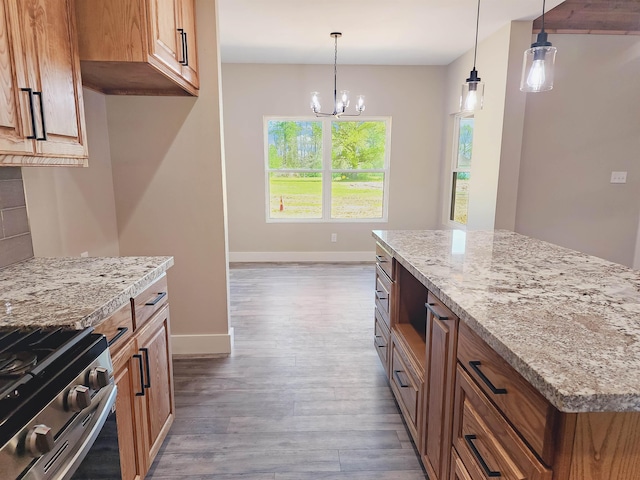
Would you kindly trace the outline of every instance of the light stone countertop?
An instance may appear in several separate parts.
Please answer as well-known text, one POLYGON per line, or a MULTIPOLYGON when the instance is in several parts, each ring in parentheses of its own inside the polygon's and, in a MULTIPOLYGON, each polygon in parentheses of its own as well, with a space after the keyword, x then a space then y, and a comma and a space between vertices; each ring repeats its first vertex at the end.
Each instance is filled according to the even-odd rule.
POLYGON ((374 231, 373 236, 390 250, 393 256, 552 403, 562 412, 640 411, 640 272, 611 262, 508 231, 374 231))
POLYGON ((0 330, 8 329, 60 327, 78 329, 94 326, 142 291, 173 265, 173 257, 133 257, 41 258, 31 259, 0 269, 0 330))

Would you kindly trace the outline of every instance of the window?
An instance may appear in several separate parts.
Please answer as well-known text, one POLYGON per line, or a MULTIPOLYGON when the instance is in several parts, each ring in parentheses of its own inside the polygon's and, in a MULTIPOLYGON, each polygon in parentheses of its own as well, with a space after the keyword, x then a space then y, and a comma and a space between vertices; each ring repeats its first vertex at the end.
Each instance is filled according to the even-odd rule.
POLYGON ((452 165, 452 176, 449 220, 463 225, 467 225, 469 194, 470 172, 472 155, 474 124, 474 118, 471 116, 458 115, 455 117, 454 138, 454 143, 452 165))
POLYGON ((388 190, 390 119, 373 118, 353 120, 317 119, 288 119, 265 117, 267 221, 386 221, 388 190))

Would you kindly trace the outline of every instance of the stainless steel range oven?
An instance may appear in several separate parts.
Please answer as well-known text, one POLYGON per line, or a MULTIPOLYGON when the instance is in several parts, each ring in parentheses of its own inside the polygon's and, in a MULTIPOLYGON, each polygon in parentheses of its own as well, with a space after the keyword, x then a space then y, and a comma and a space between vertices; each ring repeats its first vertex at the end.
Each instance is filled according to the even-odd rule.
MULTIPOLYGON (((113 369, 106 339, 101 335, 92 333, 92 329, 73 331, 59 329, 0 332, 0 470, 4 478, 26 480, 57 480, 83 477, 91 455, 101 448, 101 438, 112 435, 110 424, 115 425, 114 410, 117 390, 113 380, 113 369)), ((108 438, 111 450, 117 452, 117 432, 114 447, 113 438, 108 438)), ((119 472, 116 476, 105 476, 100 478, 119 478, 119 472)), ((116 462, 119 471, 119 458, 116 462)))

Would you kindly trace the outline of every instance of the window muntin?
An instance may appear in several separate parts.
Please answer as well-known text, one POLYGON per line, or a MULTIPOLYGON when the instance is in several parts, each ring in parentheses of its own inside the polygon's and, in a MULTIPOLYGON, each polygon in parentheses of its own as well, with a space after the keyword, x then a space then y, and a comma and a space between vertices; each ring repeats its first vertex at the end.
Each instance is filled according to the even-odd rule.
POLYGON ((467 225, 468 216, 470 173, 473 149, 474 120, 473 116, 465 115, 456 115, 454 132, 455 132, 451 178, 451 188, 449 220, 459 224, 467 225))
POLYGON ((390 118, 373 118, 353 120, 313 119, 295 119, 265 117, 266 158, 267 221, 386 221, 389 161, 390 118))

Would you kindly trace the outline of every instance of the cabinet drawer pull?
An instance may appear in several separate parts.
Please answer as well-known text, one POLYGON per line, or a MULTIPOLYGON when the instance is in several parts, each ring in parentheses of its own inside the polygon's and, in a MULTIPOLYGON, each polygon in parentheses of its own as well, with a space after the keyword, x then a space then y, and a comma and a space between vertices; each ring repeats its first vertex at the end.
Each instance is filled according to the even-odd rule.
POLYGON ((486 462, 478 450, 473 441, 477 439, 476 435, 464 435, 465 440, 472 452, 475 457, 480 464, 484 472, 487 477, 501 477, 501 471, 492 471, 488 466, 486 462))
POLYGON ((398 383, 401 388, 408 388, 410 385, 404 383, 401 379, 399 375, 399 373, 404 373, 404 371, 398 370, 394 370, 394 376, 398 383))
POLYGON ((133 357, 137 359, 138 359, 139 363, 140 385, 141 391, 134 394, 137 396, 144 396, 145 394, 144 377, 143 362, 142 355, 138 354, 134 354, 133 357))
POLYGON ((119 327, 117 328, 118 332, 112 339, 108 341, 108 346, 110 347, 116 343, 128 330, 128 328, 126 327, 119 327))
POLYGON ((155 298, 151 301, 145 303, 146 306, 151 306, 155 305, 163 298, 167 295, 167 292, 159 292, 155 298))
POLYGON ((437 313, 433 307, 434 307, 434 304, 426 303, 425 302, 425 307, 439 320, 448 320, 449 318, 448 316, 444 316, 437 313))
MULTIPOLYGON (((42 133, 42 137, 36 137, 36 141, 46 141, 47 139, 45 121, 45 115, 43 101, 43 97, 42 92, 33 91, 33 95, 36 96, 36 94, 39 98, 40 112, 40 116, 42 133)), ((35 135, 35 130, 34 133, 35 135)))
POLYGON ((506 394, 507 392, 506 388, 496 388, 488 378, 484 374, 480 369, 481 361, 469 361, 469 365, 473 370, 487 386, 488 386, 492 393, 497 395, 502 394, 506 394))
POLYGON ((383 301, 387 299, 387 297, 382 295, 382 292, 378 290, 376 290, 375 293, 378 300, 383 301))
POLYGON ((376 260, 380 263, 387 263, 387 262, 386 258, 380 255, 376 255, 376 260))
POLYGON ((382 339, 384 337, 380 336, 377 336, 376 334, 375 338, 374 343, 377 348, 385 348, 388 346, 385 344, 378 343, 378 339, 382 339))
POLYGON ((139 351, 143 352, 144 356, 145 366, 146 370, 147 382, 143 384, 144 388, 151 388, 150 373, 149 355, 148 348, 140 348, 139 351))
POLYGON ((30 88, 21 88, 21 91, 28 93, 29 97, 29 108, 31 119, 32 135, 25 137, 28 139, 37 139, 36 132, 36 126, 35 113, 33 99, 33 90, 30 88))

